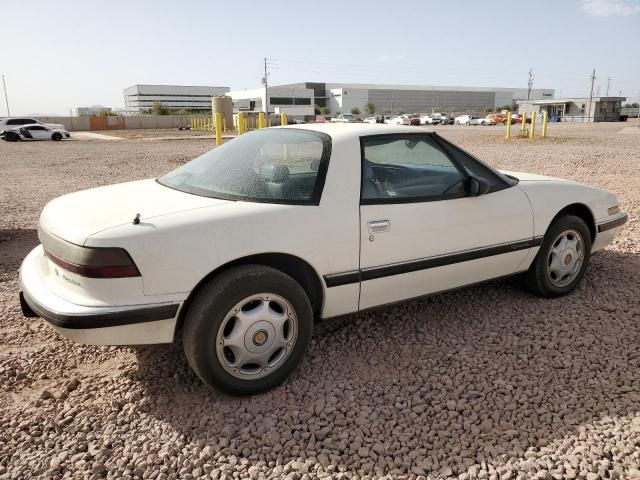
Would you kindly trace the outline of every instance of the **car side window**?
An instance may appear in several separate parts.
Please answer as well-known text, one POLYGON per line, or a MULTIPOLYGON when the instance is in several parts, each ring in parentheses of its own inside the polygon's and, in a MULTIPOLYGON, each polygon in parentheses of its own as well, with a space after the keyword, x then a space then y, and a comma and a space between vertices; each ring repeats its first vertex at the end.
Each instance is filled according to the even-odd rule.
POLYGON ((24 125, 22 119, 10 119, 5 123, 8 125, 24 125))
POLYGON ((465 185, 466 176, 461 173, 441 147, 429 135, 399 134, 367 137, 362 138, 363 163, 361 196, 363 203, 396 203, 441 200, 466 196, 465 185))
POLYGON ((33 126, 28 128, 30 129, 28 130, 33 130, 31 131, 38 130, 45 130, 47 129, 43 126, 33 126))

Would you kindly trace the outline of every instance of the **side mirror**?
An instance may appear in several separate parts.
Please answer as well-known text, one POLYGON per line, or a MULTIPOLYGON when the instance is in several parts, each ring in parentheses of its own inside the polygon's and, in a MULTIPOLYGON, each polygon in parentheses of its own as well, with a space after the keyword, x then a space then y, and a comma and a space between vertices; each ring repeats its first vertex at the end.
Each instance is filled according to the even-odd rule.
POLYGON ((468 181, 468 191, 471 196, 479 196, 487 193, 491 187, 489 182, 485 179, 481 177, 477 177, 471 176, 468 181))

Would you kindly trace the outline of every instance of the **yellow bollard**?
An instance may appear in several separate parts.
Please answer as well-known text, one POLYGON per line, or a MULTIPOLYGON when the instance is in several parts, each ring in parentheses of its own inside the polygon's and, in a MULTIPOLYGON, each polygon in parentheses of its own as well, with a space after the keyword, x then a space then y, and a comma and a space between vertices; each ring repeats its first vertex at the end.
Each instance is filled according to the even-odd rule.
POLYGON ((226 131, 227 130, 226 121, 226 117, 223 117, 222 120, 222 125, 223 131, 226 131))
POLYGON ((260 112, 258 116, 258 128, 261 129, 266 127, 266 120, 264 112, 260 112))
POLYGON ((193 130, 194 130, 194 120, 192 117, 190 120, 190 129, 193 130))
POLYGON ((544 138, 548 137, 547 136, 548 113, 546 110, 545 110, 543 113, 542 133, 541 137, 544 138))
POLYGON ((507 125, 506 138, 508 141, 511 137, 511 130, 512 114, 510 110, 507 114, 507 125))
POLYGON ((237 117, 237 121, 238 125, 237 124, 238 135, 240 135, 244 133, 244 126, 245 128, 244 121, 244 113, 240 112, 239 112, 237 117))
POLYGON ((286 113, 282 113, 281 116, 281 126, 286 126, 288 124, 288 120, 287 115, 286 113))
POLYGON ((530 139, 534 139, 535 137, 535 129, 536 123, 535 125, 536 119, 536 111, 532 112, 531 117, 532 121, 531 122, 531 128, 529 133, 529 137, 530 139))
POLYGON ((222 113, 217 112, 216 114, 215 112, 215 127, 216 145, 219 146, 222 144, 222 140, 223 120, 222 113))
POLYGON ((270 116, 268 119, 268 127, 271 127, 272 125, 272 121, 270 116))
POLYGON ((522 122, 521 126, 520 137, 525 137, 527 136, 527 132, 526 125, 527 115, 525 111, 522 115, 522 122))

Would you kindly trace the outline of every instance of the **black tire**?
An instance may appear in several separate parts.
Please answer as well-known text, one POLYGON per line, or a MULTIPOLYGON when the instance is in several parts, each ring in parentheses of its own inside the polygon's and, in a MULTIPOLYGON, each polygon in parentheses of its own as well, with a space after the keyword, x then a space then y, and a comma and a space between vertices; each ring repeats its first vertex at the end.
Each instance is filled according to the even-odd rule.
POLYGON ((301 286, 291 277, 276 269, 261 265, 243 265, 224 272, 211 280, 199 291, 188 308, 183 331, 183 346, 187 360, 194 371, 206 384, 224 393, 232 395, 249 395, 268 390, 282 383, 300 363, 311 339, 313 327, 313 314, 309 299, 301 286), (290 352, 281 365, 271 373, 261 378, 246 380, 230 374, 221 363, 216 352, 216 337, 226 316, 239 302, 252 295, 265 292, 272 293, 280 296, 290 303, 298 320, 297 336, 290 352))
POLYGON ((556 297, 568 294, 576 288, 583 276, 589 263, 592 243, 590 232, 584 220, 576 216, 566 215, 555 220, 546 232, 540 249, 530 268, 522 277, 523 286, 531 292, 544 297, 556 297), (562 233, 570 230, 576 231, 580 234, 583 247, 583 261, 576 276, 566 285, 558 286, 553 283, 549 274, 549 266, 550 252, 554 243, 562 233))
POLYGON ((9 131, 10 132, 5 132, 4 137, 5 141, 12 142, 20 141, 19 140, 19 136, 17 133, 9 131))
POLYGON ((58 141, 62 140, 62 135, 58 132, 54 132, 51 137, 53 141, 58 141))
POLYGON ((470 126, 470 121, 467 121, 466 124, 466 126, 470 126))

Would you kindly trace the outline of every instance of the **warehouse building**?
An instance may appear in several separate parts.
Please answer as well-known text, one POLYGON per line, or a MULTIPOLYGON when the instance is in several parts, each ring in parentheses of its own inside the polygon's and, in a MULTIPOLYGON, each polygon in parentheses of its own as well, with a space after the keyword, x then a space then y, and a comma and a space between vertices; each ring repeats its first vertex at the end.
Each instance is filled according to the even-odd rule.
POLYGON ((153 106, 154 102, 159 102, 165 107, 172 110, 184 110, 192 112, 210 112, 212 108, 212 96, 222 95, 229 91, 229 87, 199 86, 161 85, 135 85, 124 90, 125 111, 130 114, 143 113, 150 111, 153 106))
POLYGON ((626 116, 622 116, 622 103, 626 101, 626 97, 576 97, 569 98, 546 100, 537 100, 531 101, 524 100, 518 101, 518 113, 525 113, 529 114, 532 112, 540 113, 546 111, 550 118, 568 122, 595 122, 618 121, 626 120, 626 116))
MULTIPOLYGON (((268 112, 277 114, 284 113, 291 117, 298 118, 314 116, 316 108, 315 104, 316 100, 314 90, 302 84, 291 84, 280 86, 271 86, 267 89, 268 93, 268 112)), ((265 99, 265 87, 261 88, 231 91, 227 94, 232 97, 234 110, 236 112, 242 111, 247 112, 255 111, 259 112, 264 111, 265 99)))
MULTIPOLYGON (((529 92, 523 88, 436 86, 354 84, 307 82, 269 87, 268 93, 270 97, 269 112, 285 111, 288 115, 309 116, 320 113, 320 108, 327 106, 332 114, 351 112, 354 107, 364 112, 364 106, 369 102, 373 103, 377 112, 404 113, 443 111, 464 112, 481 112, 489 108, 493 110, 497 107, 511 104, 518 100, 525 99, 550 99, 554 97, 554 89, 533 89, 529 92)), ((235 110, 264 111, 264 87, 255 89, 232 91, 228 94, 233 98, 235 110)))

